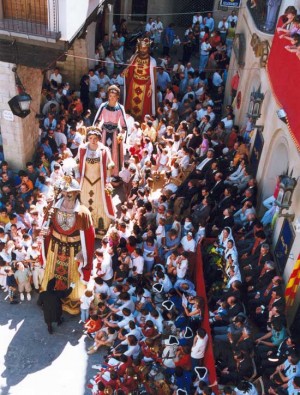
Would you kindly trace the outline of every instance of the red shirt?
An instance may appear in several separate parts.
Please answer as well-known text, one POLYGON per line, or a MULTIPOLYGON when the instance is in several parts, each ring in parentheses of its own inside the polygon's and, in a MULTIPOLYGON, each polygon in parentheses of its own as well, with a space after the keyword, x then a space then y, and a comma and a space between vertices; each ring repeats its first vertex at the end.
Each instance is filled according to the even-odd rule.
POLYGON ((97 320, 89 319, 85 326, 86 328, 88 333, 93 333, 97 331, 101 328, 101 320, 99 319, 97 320))
POLYGON ((231 82, 231 88, 235 90, 239 89, 238 88, 239 82, 239 76, 240 75, 236 74, 232 77, 231 82))
POLYGON ((192 365, 191 356, 188 354, 184 354, 176 363, 175 361, 175 366, 178 367, 182 367, 183 370, 190 370, 192 369, 192 365))

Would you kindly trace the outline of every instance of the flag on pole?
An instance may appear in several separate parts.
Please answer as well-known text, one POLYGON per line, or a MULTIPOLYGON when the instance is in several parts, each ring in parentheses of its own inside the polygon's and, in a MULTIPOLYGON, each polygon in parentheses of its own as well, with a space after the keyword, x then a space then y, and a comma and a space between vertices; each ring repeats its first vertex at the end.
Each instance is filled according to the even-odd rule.
POLYGON ((292 271, 288 282, 286 288, 285 293, 285 297, 287 306, 291 306, 293 305, 300 282, 300 254, 299 254, 296 262, 292 271))

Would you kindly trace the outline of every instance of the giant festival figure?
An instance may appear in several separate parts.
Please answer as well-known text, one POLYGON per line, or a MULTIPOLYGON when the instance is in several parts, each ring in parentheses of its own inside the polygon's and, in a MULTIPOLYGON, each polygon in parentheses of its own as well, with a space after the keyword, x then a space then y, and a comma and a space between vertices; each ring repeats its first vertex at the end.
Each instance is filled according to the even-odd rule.
POLYGON ((71 294, 63 300, 63 310, 71 314, 78 314, 80 311, 80 299, 90 278, 92 267, 95 234, 90 211, 79 202, 80 186, 77 181, 70 176, 65 176, 59 187, 59 192, 57 200, 55 200, 45 217, 44 227, 46 235, 45 240, 45 251, 47 254, 45 272, 41 287, 42 291, 46 291, 49 280, 56 278, 55 289, 59 291, 67 290, 72 282, 76 285, 71 294), (81 250, 82 259, 77 259, 81 250))
POLYGON ((111 150, 112 159, 115 165, 114 169, 112 171, 113 175, 117 176, 122 168, 124 159, 123 148, 123 143, 125 132, 127 128, 126 121, 126 116, 124 108, 119 102, 120 90, 117 86, 111 85, 108 89, 108 102, 102 103, 97 112, 94 121, 94 125, 98 125, 102 132, 102 143, 111 150))
POLYGON ((109 228, 110 222, 115 218, 115 212, 112 200, 110 182, 110 173, 114 168, 114 163, 112 159, 110 149, 104 146, 101 142, 101 130, 93 126, 87 129, 87 143, 79 147, 77 158, 78 160, 78 167, 75 173, 77 180, 80 184, 81 192, 81 202, 88 208, 91 213, 92 220, 95 228, 102 230, 109 228))
POLYGON ((142 38, 138 40, 137 49, 135 53, 130 60, 130 64, 124 72, 125 78, 125 110, 130 110, 134 118, 139 121, 143 121, 145 114, 155 115, 156 111, 156 60, 150 56, 150 49, 151 41, 147 38, 142 38))

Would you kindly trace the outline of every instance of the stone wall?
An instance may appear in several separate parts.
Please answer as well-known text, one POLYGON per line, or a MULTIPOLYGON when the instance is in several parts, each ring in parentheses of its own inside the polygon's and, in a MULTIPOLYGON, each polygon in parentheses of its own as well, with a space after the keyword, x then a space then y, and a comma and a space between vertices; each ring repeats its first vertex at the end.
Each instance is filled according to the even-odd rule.
POLYGON ((89 66, 87 58, 88 58, 88 48, 87 43, 85 39, 76 39, 68 51, 68 54, 66 60, 62 62, 57 62, 57 65, 60 69, 64 82, 69 82, 72 90, 79 90, 79 83, 82 76, 88 72, 89 66))
POLYGON ((17 170, 25 167, 26 162, 32 159, 37 145, 39 133, 39 126, 38 121, 35 116, 39 111, 41 90, 43 77, 41 71, 36 69, 20 66, 17 67, 17 72, 28 94, 32 97, 31 108, 31 113, 24 119, 18 117, 12 114, 9 107, 8 102, 11 98, 18 94, 18 91, 15 82, 15 75, 12 70, 16 65, 4 62, 0 62, 0 123, 3 145, 4 155, 5 159, 13 169, 17 170))

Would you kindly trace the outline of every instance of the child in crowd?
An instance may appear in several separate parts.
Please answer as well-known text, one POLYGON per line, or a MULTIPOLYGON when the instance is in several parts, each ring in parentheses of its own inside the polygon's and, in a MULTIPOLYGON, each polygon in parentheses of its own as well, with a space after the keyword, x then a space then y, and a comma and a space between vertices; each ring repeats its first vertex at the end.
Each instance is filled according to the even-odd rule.
POLYGON ((93 292, 90 290, 86 290, 84 294, 84 295, 81 296, 80 301, 81 305, 80 303, 81 318, 80 322, 85 323, 86 323, 89 317, 89 310, 92 302, 94 298, 93 292))

